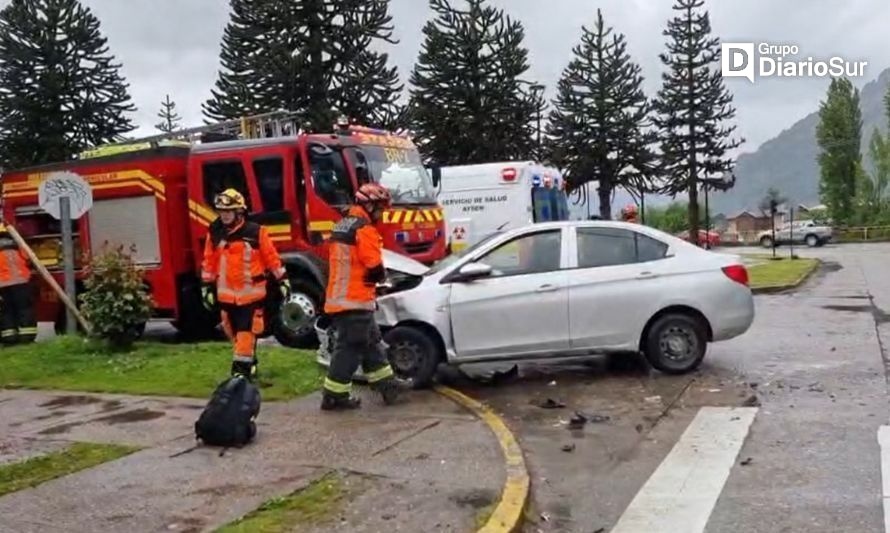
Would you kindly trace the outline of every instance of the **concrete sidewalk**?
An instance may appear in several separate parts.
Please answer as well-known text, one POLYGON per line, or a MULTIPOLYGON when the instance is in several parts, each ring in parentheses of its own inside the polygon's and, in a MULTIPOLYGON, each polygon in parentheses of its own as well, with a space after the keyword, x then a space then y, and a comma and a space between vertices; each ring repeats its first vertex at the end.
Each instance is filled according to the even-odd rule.
POLYGON ((193 424, 205 402, 188 399, 0 390, 0 463, 45 453, 74 441, 144 445, 140 452, 0 498, 1 530, 21 532, 88 531, 119 531, 138 532, 211 530, 244 515, 271 498, 288 494, 335 470, 347 474, 351 488, 348 503, 317 530, 340 529, 352 531, 472 531, 479 511, 497 502, 506 472, 497 442, 485 424, 451 401, 431 392, 414 392, 401 406, 385 407, 369 392, 362 389, 363 409, 346 413, 326 413, 319 411, 317 395, 285 403, 265 403, 258 418, 258 441, 240 450, 230 449, 221 457, 219 448, 194 448, 193 424))

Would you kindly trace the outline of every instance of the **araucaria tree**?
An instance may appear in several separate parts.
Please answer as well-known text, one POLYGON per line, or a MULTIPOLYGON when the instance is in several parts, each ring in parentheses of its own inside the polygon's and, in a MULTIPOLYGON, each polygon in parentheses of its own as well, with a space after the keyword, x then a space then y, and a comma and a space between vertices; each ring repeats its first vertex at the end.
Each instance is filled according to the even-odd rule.
POLYGON ((848 223, 853 215, 855 204, 857 179, 860 175, 861 163, 861 138, 862 118, 859 92, 847 78, 832 79, 825 101, 821 103, 817 128, 817 141, 820 148, 818 159, 820 167, 820 195, 823 203, 827 206, 829 215, 836 223, 848 223))
POLYGON ((157 116, 161 121, 155 125, 155 128, 162 132, 169 133, 180 129, 181 118, 176 111, 176 103, 171 99, 169 95, 165 95, 165 99, 161 103, 161 108, 157 116))
POLYGON ((537 151, 537 115, 542 108, 543 92, 535 90, 535 85, 523 79, 529 68, 528 51, 523 47, 524 31, 522 24, 512 19, 501 10, 489 6, 485 0, 457 0, 429 0, 435 17, 424 26, 425 39, 410 80, 412 85, 409 109, 410 121, 420 140, 424 155, 434 163, 448 165, 531 158, 537 151))
POLYGON ((638 195, 647 190, 656 169, 656 158, 651 147, 657 140, 649 118, 650 104, 642 88, 641 68, 630 59, 624 34, 613 34, 613 30, 605 26, 602 14, 598 9, 596 24, 592 30, 583 27, 581 42, 574 50, 574 58, 562 74, 548 128, 553 162, 566 171, 570 189, 575 189, 590 181, 598 181, 600 216, 605 219, 611 218, 611 199, 614 188, 623 187, 638 195))
POLYGON ((697 241, 699 234, 699 194, 702 189, 725 190, 732 187, 736 181, 733 172, 735 160, 726 154, 739 146, 744 140, 731 138, 736 126, 727 124, 735 115, 731 95, 725 87, 720 69, 720 39, 711 36, 711 27, 707 11, 702 9, 705 0, 677 0, 673 8, 677 13, 663 33, 668 38, 667 50, 659 56, 668 70, 662 75, 663 85, 656 98, 654 121, 659 130, 661 151, 662 176, 665 181, 662 191, 673 196, 684 192, 688 194, 689 225, 690 235, 697 241))
POLYGON ((85 148, 121 139, 121 135, 135 129, 126 114, 135 111, 128 94, 127 86, 100 30, 99 20, 77 0, 12 0, 0 13, 0 159, 5 166, 13 167, 65 160, 85 148))
POLYGON ((399 114, 397 100, 402 90, 395 67, 388 67, 388 54, 374 50, 374 43, 393 42, 391 18, 388 13, 388 0, 297 0, 286 2, 279 0, 231 0, 231 19, 224 32, 221 55, 222 68, 211 97, 203 106, 207 118, 221 120, 280 110, 293 111, 302 123, 315 130, 328 130, 340 114, 372 126, 389 127, 399 114))

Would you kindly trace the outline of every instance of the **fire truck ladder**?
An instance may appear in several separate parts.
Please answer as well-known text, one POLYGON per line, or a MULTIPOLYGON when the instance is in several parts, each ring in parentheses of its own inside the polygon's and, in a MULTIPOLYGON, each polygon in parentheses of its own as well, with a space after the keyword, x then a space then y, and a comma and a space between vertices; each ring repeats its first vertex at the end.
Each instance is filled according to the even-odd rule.
POLYGON ((190 142, 201 141, 206 142, 225 139, 253 139, 297 135, 301 129, 297 119, 297 113, 284 110, 272 112, 250 116, 192 128, 184 129, 162 134, 124 141, 119 144, 155 143, 167 140, 185 140, 190 142))

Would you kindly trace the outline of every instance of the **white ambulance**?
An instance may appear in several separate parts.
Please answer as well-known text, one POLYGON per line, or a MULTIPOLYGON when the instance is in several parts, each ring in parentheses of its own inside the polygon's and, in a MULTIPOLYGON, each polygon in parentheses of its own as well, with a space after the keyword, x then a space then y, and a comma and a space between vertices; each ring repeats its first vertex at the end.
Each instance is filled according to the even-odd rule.
POLYGON ((568 220, 570 216, 564 178, 558 170, 532 161, 522 161, 446 167, 441 168, 438 199, 444 209, 448 233, 452 252, 458 252, 501 229, 518 227, 537 222, 568 220))

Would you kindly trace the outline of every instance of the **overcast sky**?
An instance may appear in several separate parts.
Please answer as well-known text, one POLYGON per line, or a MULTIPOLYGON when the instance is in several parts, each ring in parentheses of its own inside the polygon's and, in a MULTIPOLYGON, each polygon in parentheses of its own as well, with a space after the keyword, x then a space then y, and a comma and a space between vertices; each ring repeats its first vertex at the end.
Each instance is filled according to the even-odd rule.
MULTIPOLYGON (((208 98, 217 74, 220 38, 228 18, 228 0, 80 0, 98 16, 113 53, 121 63, 138 111, 135 117, 140 134, 152 134, 160 99, 169 92, 189 126, 202 123, 201 103, 208 98)), ((890 66, 890 38, 886 24, 890 21, 890 0, 708 0, 714 34, 726 42, 764 41, 799 45, 801 54, 822 58, 836 56, 869 62, 863 79, 853 81, 860 87, 890 66)), ((648 93, 653 96, 660 84, 661 65, 657 57, 664 45, 663 28, 672 15, 671 0, 490 0, 524 23, 532 68, 528 77, 547 85, 549 95, 579 38, 582 25, 592 26, 598 7, 602 9, 607 24, 627 35, 631 55, 643 68, 648 93)), ((742 151, 750 151, 817 108, 827 86, 826 79, 762 79, 753 84, 742 78, 731 78, 726 83, 735 96, 738 131, 747 141, 742 151)), ((420 47, 422 25, 430 15, 427 0, 390 0, 399 45, 387 47, 405 82, 420 47)), ((1 7, 10 0, 0 0, 1 7)))

